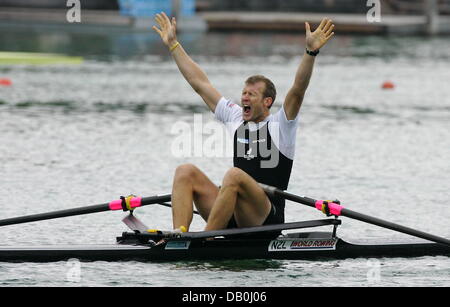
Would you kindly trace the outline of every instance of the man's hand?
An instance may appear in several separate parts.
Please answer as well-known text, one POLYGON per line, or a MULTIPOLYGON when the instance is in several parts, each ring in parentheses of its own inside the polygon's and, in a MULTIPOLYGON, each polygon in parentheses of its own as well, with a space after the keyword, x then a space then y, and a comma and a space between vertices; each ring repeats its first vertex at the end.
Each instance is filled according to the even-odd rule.
POLYGON ((152 29, 156 31, 160 36, 163 42, 166 46, 170 48, 171 47, 177 42, 176 31, 176 21, 174 17, 173 16, 171 21, 164 12, 161 14, 156 14, 155 19, 158 24, 160 28, 153 26, 152 29))
MULTIPOLYGON (((315 57, 310 54, 305 53, 296 74, 293 86, 292 86, 287 95, 284 102, 284 108, 287 119, 292 120, 296 118, 303 102, 304 96, 308 87, 310 79, 312 75, 315 57)), ((316 52, 328 42, 334 34, 333 30, 334 26, 329 18, 324 18, 317 29, 313 33, 308 22, 305 23, 306 33, 306 49, 312 52, 316 52)))
POLYGON ((306 48, 311 51, 317 51, 327 43, 335 33, 333 32, 334 26, 331 19, 324 18, 321 22, 318 28, 313 32, 311 32, 311 28, 308 22, 305 23, 306 31, 306 48))
POLYGON ((178 41, 176 35, 176 22, 175 18, 170 19, 164 12, 160 14, 156 14, 155 19, 159 26, 160 27, 152 26, 153 30, 159 34, 163 42, 169 49, 174 60, 183 76, 195 91, 200 95, 212 112, 214 112, 217 104, 222 96, 212 85, 204 71, 200 68, 198 64, 193 61, 178 41))

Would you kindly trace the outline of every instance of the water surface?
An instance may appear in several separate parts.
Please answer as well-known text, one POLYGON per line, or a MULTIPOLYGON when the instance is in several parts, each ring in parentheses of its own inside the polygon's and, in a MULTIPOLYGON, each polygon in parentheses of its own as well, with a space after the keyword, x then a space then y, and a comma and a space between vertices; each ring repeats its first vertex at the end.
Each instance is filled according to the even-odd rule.
MULTIPOLYGON (((0 31, 0 49, 63 53, 85 56, 85 62, 77 66, 1 66, 0 77, 10 78, 14 85, 0 88, 0 208, 0 218, 16 216, 106 202, 131 193, 144 196, 170 192, 173 172, 180 163, 195 163, 218 184, 232 161, 228 155, 207 156, 207 140, 221 131, 203 129, 201 141, 192 145, 191 155, 175 156, 172 146, 182 128, 193 137, 195 120, 199 120, 203 128, 213 125, 213 116, 182 78, 167 52, 153 33, 126 34, 70 33, 59 31, 0 31)), ((450 42, 443 39, 338 36, 320 54, 302 110, 290 191, 316 198, 339 199, 346 207, 450 238, 448 199, 450 176, 450 106, 448 81, 450 77, 450 42), (380 85, 387 80, 394 82, 395 90, 383 90, 380 85)), ((146 263, 131 262, 121 263, 94 262, 81 264, 81 280, 74 282, 67 279, 71 264, 64 262, 44 264, 0 263, 0 286, 125 286, 138 283, 144 286, 332 286, 450 286, 450 265, 447 257, 422 257, 409 259, 396 258, 313 261, 281 261, 146 263), (372 278, 374 267, 379 274, 372 278)), ((264 73, 275 82, 279 94, 274 109, 278 108, 291 85, 303 48, 302 35, 265 33, 207 34, 185 33, 179 36, 184 46, 206 71, 211 81, 224 96, 238 100, 246 76, 264 73)), ((124 213, 112 212, 0 228, 1 245, 87 243, 111 243, 126 227, 119 222, 124 213)), ((410 239, 403 235, 344 218, 339 235, 349 239, 410 239)), ((171 212, 163 207, 152 206, 138 210, 137 215, 154 228, 170 228, 171 212)), ((289 204, 286 209, 287 221, 322 218, 318 212, 296 204, 289 204)), ((194 217, 192 230, 201 230, 205 222, 194 217)))

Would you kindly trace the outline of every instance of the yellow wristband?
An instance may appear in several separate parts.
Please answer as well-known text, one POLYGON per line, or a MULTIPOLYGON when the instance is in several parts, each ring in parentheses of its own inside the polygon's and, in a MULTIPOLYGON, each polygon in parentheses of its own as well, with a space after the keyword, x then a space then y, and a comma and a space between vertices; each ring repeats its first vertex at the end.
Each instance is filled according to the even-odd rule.
POLYGON ((171 47, 170 48, 170 52, 172 52, 179 46, 180 46, 179 42, 177 42, 171 47))

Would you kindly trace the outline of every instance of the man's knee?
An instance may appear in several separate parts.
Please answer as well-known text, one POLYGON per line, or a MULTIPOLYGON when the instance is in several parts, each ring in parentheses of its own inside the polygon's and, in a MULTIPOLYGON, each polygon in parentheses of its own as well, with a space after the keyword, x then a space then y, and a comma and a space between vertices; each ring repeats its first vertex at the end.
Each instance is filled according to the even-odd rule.
POLYGON ((226 173, 223 180, 223 186, 240 186, 243 181, 246 174, 244 171, 236 167, 231 167, 226 173))
POLYGON ((175 171, 175 177, 174 175, 175 180, 186 180, 191 181, 195 180, 196 176, 199 172, 200 171, 195 165, 191 164, 187 163, 189 164, 183 164, 177 167, 175 171))

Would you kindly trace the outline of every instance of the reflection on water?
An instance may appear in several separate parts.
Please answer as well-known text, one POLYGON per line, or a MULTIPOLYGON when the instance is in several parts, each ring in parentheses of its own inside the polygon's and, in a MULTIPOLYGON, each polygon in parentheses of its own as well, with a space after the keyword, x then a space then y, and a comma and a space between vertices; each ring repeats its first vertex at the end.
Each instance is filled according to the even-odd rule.
POLYGON ((223 260, 202 262, 198 261, 182 262, 178 262, 175 264, 173 264, 173 269, 178 270, 184 270, 205 271, 212 272, 229 271, 234 272, 257 271, 276 270, 281 269, 285 266, 284 261, 265 259, 247 259, 245 260, 223 260))
MULTIPOLYGON (((71 114, 120 113, 132 114, 136 116, 142 116, 147 113, 152 114, 167 114, 184 116, 188 114, 209 114, 209 110, 200 103, 193 104, 178 102, 174 102, 167 104, 153 104, 150 102, 124 102, 109 103, 106 101, 101 101, 90 104, 81 104, 76 101, 67 101, 63 100, 49 101, 40 101, 26 100, 15 103, 10 103, 0 100, 0 105, 3 105, 3 110, 10 112, 19 112, 23 114, 33 114, 37 115, 50 114, 71 114)), ((433 107, 408 105, 401 105, 396 108, 384 109, 367 106, 318 104, 310 109, 311 114, 335 120, 344 120, 353 119, 368 120, 376 118, 384 118, 387 120, 404 118, 416 114, 417 119, 430 119, 447 122, 450 111, 450 106, 444 105, 438 105, 433 107)))
POLYGON ((176 114, 197 113, 201 113, 206 111, 204 107, 200 105, 194 105, 178 103, 174 103, 161 105, 153 105, 147 102, 140 103, 126 102, 114 103, 96 102, 91 105, 83 105, 75 101, 50 101, 46 102, 32 101, 24 101, 13 104, 9 104, 0 100, 0 104, 8 104, 8 108, 11 113, 17 111, 21 112, 26 111, 37 114, 50 113, 72 114, 118 112, 125 112, 134 114, 138 116, 148 113, 159 114, 176 114))

